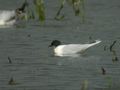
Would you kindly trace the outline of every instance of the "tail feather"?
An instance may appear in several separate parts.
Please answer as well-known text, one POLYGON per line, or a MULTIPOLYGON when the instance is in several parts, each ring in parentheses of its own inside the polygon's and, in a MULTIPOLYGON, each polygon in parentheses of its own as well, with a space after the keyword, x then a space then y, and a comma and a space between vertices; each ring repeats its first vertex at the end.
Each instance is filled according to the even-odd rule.
POLYGON ((90 44, 89 43, 89 47, 93 46, 100 43, 102 41, 98 40, 95 40, 95 42, 90 44))

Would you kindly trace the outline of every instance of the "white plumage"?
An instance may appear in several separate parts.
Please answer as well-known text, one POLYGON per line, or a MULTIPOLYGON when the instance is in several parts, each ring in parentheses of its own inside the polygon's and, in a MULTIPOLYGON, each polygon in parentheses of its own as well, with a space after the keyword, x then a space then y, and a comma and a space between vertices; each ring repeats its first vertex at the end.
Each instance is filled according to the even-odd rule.
POLYGON ((0 25, 13 25, 16 21, 15 16, 16 18, 16 14, 14 10, 3 10, 1 11, 0 12, 0 25))
POLYGON ((101 42, 100 40, 96 40, 94 43, 86 44, 70 44, 64 45, 60 45, 60 44, 59 40, 57 44, 57 40, 54 41, 56 42, 53 41, 50 46, 56 46, 54 48, 54 52, 56 56, 67 56, 71 55, 69 56, 74 55, 80 53, 82 53, 89 48, 101 42))
POLYGON ((0 26, 10 25, 8 26, 13 25, 14 25, 18 19, 21 19, 24 15, 25 17, 25 7, 29 4, 25 1, 20 8, 18 8, 14 10, 0 10, 0 26))

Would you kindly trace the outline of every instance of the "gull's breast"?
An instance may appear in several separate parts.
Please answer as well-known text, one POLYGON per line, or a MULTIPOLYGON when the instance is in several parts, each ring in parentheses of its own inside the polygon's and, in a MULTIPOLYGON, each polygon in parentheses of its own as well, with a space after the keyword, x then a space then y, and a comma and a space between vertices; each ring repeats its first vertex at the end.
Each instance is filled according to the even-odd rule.
POLYGON ((64 52, 63 50, 64 46, 65 45, 59 45, 61 46, 57 46, 54 50, 55 56, 63 56, 64 52))
POLYGON ((0 20, 0 25, 5 25, 5 22, 2 20, 0 20))

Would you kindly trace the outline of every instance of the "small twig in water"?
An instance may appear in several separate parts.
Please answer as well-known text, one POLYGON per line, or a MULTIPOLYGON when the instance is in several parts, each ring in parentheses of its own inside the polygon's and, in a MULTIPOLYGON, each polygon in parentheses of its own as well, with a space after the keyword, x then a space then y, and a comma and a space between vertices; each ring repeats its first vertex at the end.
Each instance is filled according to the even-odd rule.
POLYGON ((114 41, 110 46, 110 51, 114 50, 113 49, 113 47, 117 41, 114 41))
POLYGON ((10 57, 8 55, 8 59, 9 63, 12 63, 12 61, 10 57))
POLYGON ((104 51, 108 50, 107 49, 107 46, 104 46, 104 51))
POLYGON ((114 61, 118 61, 118 58, 115 50, 112 50, 113 58, 112 59, 113 63, 114 61))
POLYGON ((102 67, 101 66, 102 74, 105 75, 106 74, 106 70, 102 67))

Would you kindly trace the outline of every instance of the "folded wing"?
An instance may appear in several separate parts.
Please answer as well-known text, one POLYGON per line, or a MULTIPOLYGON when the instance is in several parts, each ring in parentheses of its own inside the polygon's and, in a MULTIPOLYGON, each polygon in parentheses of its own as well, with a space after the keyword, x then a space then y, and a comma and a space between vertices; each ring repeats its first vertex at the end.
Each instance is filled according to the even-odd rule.
POLYGON ((73 44, 65 45, 62 49, 63 53, 66 54, 70 54, 81 53, 88 49, 89 48, 101 42, 100 40, 96 40, 94 43, 88 44, 73 44))

